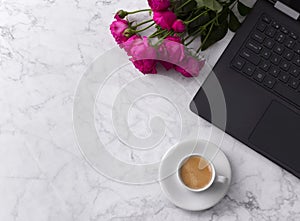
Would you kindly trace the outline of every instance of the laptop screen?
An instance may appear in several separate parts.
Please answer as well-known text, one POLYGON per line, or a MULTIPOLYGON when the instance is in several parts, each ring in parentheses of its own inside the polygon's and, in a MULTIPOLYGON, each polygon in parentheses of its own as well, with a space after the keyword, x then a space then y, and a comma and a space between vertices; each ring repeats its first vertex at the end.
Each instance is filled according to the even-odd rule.
POLYGON ((297 11, 298 12, 300 12, 300 1, 298 0, 281 0, 279 1, 285 4, 291 8, 297 11))

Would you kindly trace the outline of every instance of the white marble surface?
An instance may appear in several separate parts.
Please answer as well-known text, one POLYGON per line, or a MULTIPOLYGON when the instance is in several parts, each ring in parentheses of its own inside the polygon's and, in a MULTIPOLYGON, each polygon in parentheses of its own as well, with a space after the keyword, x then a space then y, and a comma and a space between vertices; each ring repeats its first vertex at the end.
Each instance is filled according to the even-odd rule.
MULTIPOLYGON (((0 221, 61 221, 78 220, 82 221, 111 220, 225 220, 300 220, 300 183, 298 179, 227 135, 220 146, 230 160, 233 172, 233 181, 227 196, 214 208, 201 212, 188 212, 177 208, 168 201, 162 193, 158 183, 143 185, 128 185, 112 181, 100 175, 85 161, 78 148, 73 131, 72 112, 75 90, 82 74, 95 57, 114 47, 115 43, 109 32, 109 25, 116 10, 122 8, 129 10, 146 7, 146 1, 96 0, 0 0, 0 188, 0 221)), ((169 140, 165 141, 164 149, 176 142, 176 114, 171 118, 167 111, 173 108, 170 104, 162 102, 157 98, 146 97, 145 101, 138 102, 129 115, 129 123, 134 131, 141 136, 146 136, 149 132, 146 127, 149 116, 161 113, 162 117, 166 117, 171 129, 167 133, 169 140)), ((108 144, 107 149, 125 161, 140 163, 159 160, 164 151, 159 151, 149 155, 126 149, 113 133, 107 110, 101 113, 105 120, 97 122, 100 137, 108 144)), ((226 38, 205 53, 209 63, 214 64, 233 35, 229 32, 226 38)), ((186 87, 190 94, 195 94, 199 87, 197 83, 174 74, 173 79, 186 87)), ((112 90, 125 84, 132 76, 128 75, 120 76, 116 75, 115 86, 107 87, 112 90)), ((200 120, 201 137, 206 139, 211 128, 208 124, 200 120)), ((203 81, 204 76, 200 76, 198 80, 203 81)), ((191 129, 200 125, 191 125, 191 129)))

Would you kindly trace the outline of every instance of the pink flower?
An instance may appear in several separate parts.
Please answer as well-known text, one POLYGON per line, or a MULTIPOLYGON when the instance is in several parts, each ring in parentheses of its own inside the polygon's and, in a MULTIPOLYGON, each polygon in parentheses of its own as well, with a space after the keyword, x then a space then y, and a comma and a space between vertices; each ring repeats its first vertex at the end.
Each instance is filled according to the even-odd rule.
POLYGON ((113 36, 118 44, 124 43, 128 38, 124 36, 124 32, 128 27, 128 22, 125 20, 120 19, 115 21, 110 25, 110 30, 113 36))
POLYGON ((184 69, 178 66, 174 66, 176 67, 174 69, 178 72, 182 74, 183 76, 188 77, 193 77, 191 74, 184 69))
POLYGON ((169 62, 164 61, 160 61, 160 62, 164 68, 168 71, 173 68, 175 67, 175 65, 169 62))
POLYGON ((159 56, 160 60, 167 61, 174 64, 178 64, 178 63, 182 62, 186 55, 185 54, 185 50, 184 45, 177 41, 179 40, 179 39, 175 37, 168 37, 163 41, 158 50, 159 52, 159 56))
POLYGON ((170 0, 148 0, 148 3, 152 10, 155 11, 162 11, 167 10, 170 6, 170 0))
POLYGON ((180 33, 184 32, 186 28, 185 25, 182 20, 179 19, 177 20, 173 23, 172 28, 175 32, 180 33))
POLYGON ((128 54, 132 56, 134 60, 149 59, 156 59, 157 57, 155 48, 149 45, 148 39, 145 35, 143 38, 140 38, 134 37, 132 41, 131 46, 129 46, 130 42, 127 44, 127 41, 126 43, 128 46, 127 49, 128 54))
POLYGON ((125 48, 124 49, 130 57, 131 54, 130 53, 131 48, 136 44, 137 44, 141 41, 141 37, 138 35, 134 35, 132 36, 125 42, 120 45, 121 48, 125 48))
POLYGON ((168 36, 163 42, 158 50, 159 52, 160 63, 162 64, 167 71, 175 67, 176 66, 175 64, 179 62, 183 59, 184 59, 184 47, 181 43, 181 41, 180 37, 176 36, 168 36), (172 53, 176 53, 175 56, 173 56, 174 54, 172 53))
POLYGON ((125 18, 128 14, 129 13, 123 10, 120 10, 115 14, 114 18, 117 20, 123 20, 121 19, 125 18))
POLYGON ((180 43, 182 43, 181 38, 175 35, 176 36, 170 36, 166 37, 166 40, 172 41, 180 43))
POLYGON ((123 45, 124 48, 128 55, 133 57, 130 60, 133 62, 134 66, 144 74, 156 74, 157 72, 156 68, 157 62, 156 60, 157 56, 155 48, 153 48, 150 44, 149 46, 148 38, 144 36, 142 39, 139 35, 134 35, 126 41, 123 45))
POLYGON ((157 12, 154 11, 153 15, 153 19, 157 25, 161 26, 161 28, 169 30, 171 30, 172 26, 175 21, 177 17, 176 16, 173 12, 169 11, 157 12))
POLYGON ((199 60, 191 56, 187 56, 185 60, 179 65, 181 66, 176 66, 174 69, 182 74, 183 76, 188 77, 197 77, 199 74, 205 63, 205 61, 203 60, 199 61, 199 60))
POLYGON ((157 61, 155 60, 150 59, 138 60, 132 60, 131 58, 131 60, 136 68, 144 74, 156 74, 157 72, 156 67, 157 61))
POLYGON ((117 12, 114 17, 117 21, 119 21, 123 19, 119 16, 118 12, 117 12))

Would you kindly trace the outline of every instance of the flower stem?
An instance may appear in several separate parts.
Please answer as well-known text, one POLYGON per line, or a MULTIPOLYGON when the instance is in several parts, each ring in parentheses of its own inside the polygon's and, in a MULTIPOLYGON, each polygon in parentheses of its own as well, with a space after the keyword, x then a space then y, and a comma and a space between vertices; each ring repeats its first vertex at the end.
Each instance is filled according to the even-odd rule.
POLYGON ((192 33, 185 37, 183 40, 184 41, 188 40, 189 38, 195 35, 202 29, 204 28, 202 26, 196 30, 192 33))
MULTIPOLYGON (((202 29, 205 30, 207 26, 214 22, 218 19, 218 16, 215 17, 215 18, 209 21, 202 26, 198 27, 200 28, 198 29, 184 39, 184 41, 188 40, 190 37, 195 35, 198 36, 202 33, 202 29)), ((188 44, 190 44, 189 42, 188 44)))
POLYGON ((197 34, 187 43, 184 45, 186 46, 190 45, 194 40, 200 36, 205 29, 200 28, 200 29, 197 30, 197 34))
POLYGON ((133 28, 135 29, 136 28, 140 26, 150 22, 154 20, 152 19, 148 19, 150 20, 147 20, 143 22, 132 27, 133 28))
POLYGON ((161 31, 157 31, 150 35, 149 38, 153 38, 158 36, 159 35, 164 33, 166 31, 164 30, 159 30, 161 31))
POLYGON ((203 46, 206 42, 208 39, 208 38, 210 35, 212 31, 214 24, 213 22, 210 27, 209 31, 205 38, 201 44, 201 46, 197 49, 196 53, 199 53, 203 46))
POLYGON ((153 10, 149 9, 140 9, 142 10, 131 11, 133 12, 128 12, 128 14, 136 14, 136 13, 149 11, 149 12, 153 10))
POLYGON ((171 31, 167 31, 167 32, 163 37, 159 39, 157 43, 154 45, 156 46, 160 45, 167 36, 168 38, 168 36, 173 34, 175 32, 171 31))
POLYGON ((187 25, 194 21, 209 11, 209 10, 206 11, 198 15, 192 19, 188 21, 183 22, 187 25))
POLYGON ((155 23, 154 21, 152 24, 142 29, 135 31, 135 33, 143 32, 144 31, 148 29, 154 25, 155 23))
POLYGON ((173 31, 169 31, 160 39, 163 40, 167 37, 173 33, 173 31))
POLYGON ((187 0, 187 1, 177 8, 175 9, 178 10, 182 8, 191 2, 193 0, 187 0))

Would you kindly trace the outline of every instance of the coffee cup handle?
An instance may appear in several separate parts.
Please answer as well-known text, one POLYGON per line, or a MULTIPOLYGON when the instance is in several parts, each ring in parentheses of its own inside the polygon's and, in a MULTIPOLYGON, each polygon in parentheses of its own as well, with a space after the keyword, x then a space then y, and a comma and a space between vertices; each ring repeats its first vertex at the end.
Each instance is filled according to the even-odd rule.
POLYGON ((227 177, 219 175, 217 175, 215 179, 215 182, 220 183, 226 183, 228 179, 227 177))

